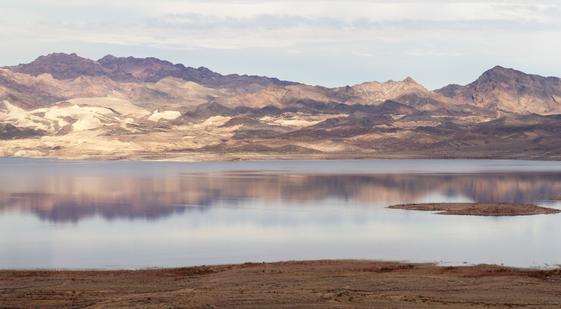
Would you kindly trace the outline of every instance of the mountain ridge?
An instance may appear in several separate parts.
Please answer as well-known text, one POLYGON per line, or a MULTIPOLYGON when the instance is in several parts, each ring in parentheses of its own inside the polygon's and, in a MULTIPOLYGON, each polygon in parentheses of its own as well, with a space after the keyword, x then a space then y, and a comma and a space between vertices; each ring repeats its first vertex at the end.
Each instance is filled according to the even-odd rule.
POLYGON ((482 74, 478 79, 464 86, 454 84, 448 85, 435 91, 440 94, 463 103, 469 103, 491 108, 497 110, 520 113, 521 110, 527 113, 550 114, 557 114, 561 112, 561 79, 557 77, 546 77, 535 74, 528 74, 521 71, 500 66, 495 66, 482 74))
POLYGON ((450 85, 431 91, 410 77, 395 81, 371 81, 349 86, 329 88, 264 77, 233 74, 223 75, 204 67, 194 68, 151 57, 145 58, 105 56, 97 60, 83 58, 75 54, 53 53, 26 64, 0 68, 0 156, 48 157, 82 159, 133 159, 216 160, 274 158, 441 158, 492 158, 561 159, 561 79, 530 74, 496 65, 467 85, 450 85))
POLYGON ((58 79, 72 79, 82 76, 106 76, 116 81, 123 82, 131 81, 142 82, 155 82, 165 77, 178 77, 188 81, 193 81, 203 85, 217 85, 221 82, 226 85, 234 86, 235 81, 256 83, 261 85, 276 84, 282 85, 293 84, 293 82, 282 81, 276 78, 252 75, 243 75, 233 74, 223 75, 212 71, 205 67, 193 68, 152 57, 141 58, 131 57, 118 57, 107 55, 97 60, 80 57, 75 53, 52 53, 39 57, 32 62, 17 65, 4 67, 13 71, 36 76, 47 73, 58 79))
MULTIPOLYGON (((425 105, 424 109, 433 110, 458 105, 470 106, 474 108, 486 108, 492 113, 504 112, 550 114, 561 113, 561 79, 553 76, 546 77, 535 74, 531 74, 498 65, 484 72, 474 81, 466 85, 450 84, 434 91, 430 91, 410 77, 397 81, 389 80, 384 82, 370 81, 348 86, 331 88, 320 86, 311 86, 292 81, 285 81, 272 77, 232 74, 223 75, 204 67, 193 68, 152 57, 141 58, 107 55, 97 60, 83 58, 74 53, 52 53, 40 57, 29 63, 3 67, 14 72, 36 76, 47 74, 58 80, 70 80, 82 77, 106 77, 117 83, 155 83, 167 78, 176 78, 211 88, 234 89, 247 93, 266 92, 268 88, 284 88, 288 86, 300 86, 298 92, 306 91, 317 100, 319 95, 325 97, 319 101, 334 101, 352 104, 379 104, 387 100, 397 100, 412 106, 425 105)), ((295 95, 288 89, 291 96, 295 95)), ((7 84, 5 80, 0 83, 7 84)))

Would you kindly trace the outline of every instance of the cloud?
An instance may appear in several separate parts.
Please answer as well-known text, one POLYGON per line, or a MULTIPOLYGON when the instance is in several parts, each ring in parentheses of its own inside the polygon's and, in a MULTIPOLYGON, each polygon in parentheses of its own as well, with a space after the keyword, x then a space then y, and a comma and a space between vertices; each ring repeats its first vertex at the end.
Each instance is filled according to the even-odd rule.
POLYGON ((546 1, 541 3, 516 1, 508 3, 503 2, 457 1, 300 1, 289 0, 269 1, 190 1, 168 0, 159 1, 135 0, 94 1, 22 0, 16 5, 7 5, 4 22, 11 28, 19 29, 18 34, 51 41, 71 40, 90 43, 159 46, 163 48, 253 48, 257 47, 290 48, 312 44, 346 44, 350 42, 381 43, 400 41, 415 41, 416 37, 430 38, 447 36, 451 40, 466 36, 476 36, 483 31, 514 33, 546 31, 561 31, 561 22, 557 16, 561 15, 561 5, 546 1))
MULTIPOLYGON (((49 46, 64 46, 71 50, 100 50, 111 47, 120 50, 133 50, 140 54, 155 56, 172 51, 188 51, 191 57, 200 55, 201 60, 212 51, 220 51, 221 55, 236 54, 239 73, 252 73, 242 67, 244 63, 251 63, 258 53, 285 57, 294 61, 298 59, 317 59, 321 54, 327 66, 340 62, 358 69, 368 67, 359 63, 368 61, 372 69, 378 68, 389 75, 396 73, 388 66, 383 66, 376 61, 408 65, 411 71, 406 75, 415 75, 415 70, 425 69, 419 61, 439 66, 456 61, 468 66, 466 70, 479 69, 473 62, 481 66, 500 61, 516 64, 525 62, 527 66, 561 68, 560 58, 553 52, 560 49, 561 25, 561 3, 552 0, 534 1, 447 1, 439 0, 419 1, 313 0, 309 1, 281 0, 258 1, 254 0, 94 0, 20 0, 0 2, 2 32, 0 38, 13 43, 3 47, 2 55, 18 55, 20 49, 36 46, 37 53, 49 46)), ((275 70, 284 71, 289 60, 278 67, 274 66, 275 58, 260 55, 261 62, 272 62, 269 72, 254 72, 275 75, 275 70)), ((223 65, 223 61, 207 57, 209 63, 200 63, 212 67, 214 62, 223 65)), ((296 80, 301 74, 298 64, 292 68, 296 80)))

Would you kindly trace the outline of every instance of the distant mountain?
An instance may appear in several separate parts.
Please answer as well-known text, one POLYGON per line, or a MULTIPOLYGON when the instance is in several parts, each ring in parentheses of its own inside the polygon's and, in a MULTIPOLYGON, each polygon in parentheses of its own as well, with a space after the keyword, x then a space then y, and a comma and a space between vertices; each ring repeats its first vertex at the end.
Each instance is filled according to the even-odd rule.
POLYGON ((347 87, 331 88, 312 86, 266 77, 231 74, 223 75, 203 67, 197 68, 188 67, 155 58, 143 58, 106 56, 96 61, 84 58, 74 54, 54 53, 38 58, 30 63, 0 69, 0 89, 4 87, 4 93, 0 92, 0 100, 6 99, 14 104, 27 108, 39 107, 74 98, 113 96, 125 97, 135 104, 154 108, 181 105, 181 109, 190 108, 197 105, 216 103, 229 107, 244 106, 254 108, 270 106, 284 107, 295 102, 308 101, 327 103, 378 105, 390 100, 408 105, 420 110, 429 110, 439 113, 459 109, 453 102, 449 102, 444 96, 431 92, 410 78, 401 81, 369 82, 347 87))
POLYGON ((439 95, 428 90, 423 86, 411 78, 408 77, 401 81, 371 82, 367 82, 351 86, 343 87, 334 89, 335 95, 333 96, 346 103, 375 104, 379 104, 388 100, 392 100, 423 110, 440 110, 448 108, 453 108, 453 102, 448 102, 447 98, 439 95))
POLYGON ((55 79, 74 79, 83 76, 104 76, 106 72, 100 64, 92 60, 80 57, 75 54, 54 53, 48 55, 39 57, 31 63, 23 64, 7 68, 13 71, 30 75, 36 76, 47 73, 52 75, 55 79))
POLYGON ((64 80, 77 78, 81 76, 105 76, 115 81, 122 82, 156 82, 166 77, 174 77, 211 87, 247 87, 253 84, 262 86, 273 85, 284 85, 295 84, 274 78, 233 74, 229 75, 223 75, 212 71, 204 67, 194 68, 154 58, 117 57, 108 55, 96 61, 80 57, 75 54, 53 53, 38 58, 31 63, 8 67, 11 71, 37 76, 41 74, 51 74, 54 78, 64 80))
POLYGON ((561 159, 561 79, 554 77, 543 77, 497 66, 485 72, 474 82, 464 86, 450 85, 435 91, 430 91, 409 77, 402 80, 381 82, 372 81, 350 86, 332 88, 308 85, 266 77, 231 74, 223 75, 203 67, 194 68, 154 58, 117 57, 109 55, 97 60, 86 59, 75 54, 56 53, 38 58, 30 63, 0 69, 0 156, 21 156, 100 159, 157 159, 206 160, 273 158, 420 158, 534 158, 561 159))
MULTIPOLYGON (((267 77, 231 74, 223 75, 204 67, 194 68, 151 57, 147 58, 119 57, 108 55, 96 61, 81 57, 75 54, 55 53, 38 58, 30 63, 4 68, 14 72, 37 77, 49 73, 55 80, 70 81, 81 80, 88 89, 93 85, 117 83, 136 83, 129 95, 135 100, 141 100, 148 104, 155 102, 166 102, 193 101, 169 87, 165 89, 154 89, 150 84, 158 83, 166 79, 175 79, 191 82, 204 88, 192 89, 200 93, 198 104, 217 102, 224 105, 245 105, 253 107, 261 107, 269 105, 281 106, 294 101, 311 100, 325 103, 332 102, 351 104, 376 105, 391 100, 422 110, 448 114, 462 112, 501 114, 506 113, 526 114, 530 113, 545 114, 561 113, 561 79, 554 77, 543 77, 497 66, 485 72, 475 81, 465 86, 452 84, 435 91, 430 91, 409 77, 401 81, 371 82, 336 88, 315 87, 267 77), (235 96, 212 93, 203 87, 214 89, 233 89, 237 92, 235 96), (104 77, 107 81, 99 80, 104 77)), ((15 80, 0 72, 0 86, 6 89, 3 98, 10 98, 18 105, 20 101, 23 106, 36 106, 78 96, 84 97, 83 89, 77 86, 76 95, 69 91, 61 91, 55 87, 43 87, 47 81, 40 82, 15 80), (33 97, 37 98, 37 103, 33 104, 33 97), (65 96, 60 92, 67 92, 65 96)), ((122 86, 114 85, 108 88, 119 91, 122 86)))
POLYGON ((537 114, 556 114, 561 113, 561 79, 556 77, 544 77, 537 75, 533 75, 512 69, 497 66, 485 72, 475 81, 465 86, 455 85, 449 85, 434 92, 463 103, 468 104, 472 104, 499 112, 508 112, 520 114, 536 113, 537 114))

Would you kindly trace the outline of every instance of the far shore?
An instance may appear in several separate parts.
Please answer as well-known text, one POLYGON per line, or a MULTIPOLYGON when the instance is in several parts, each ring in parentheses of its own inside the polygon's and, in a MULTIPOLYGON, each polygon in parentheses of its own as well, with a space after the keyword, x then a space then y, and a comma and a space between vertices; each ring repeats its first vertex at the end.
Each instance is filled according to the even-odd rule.
POLYGON ((110 154, 70 154, 62 156, 58 155, 32 156, 0 156, 2 158, 43 159, 49 159, 75 161, 79 160, 90 161, 146 161, 169 162, 221 162, 244 161, 301 160, 513 160, 536 161, 561 161, 561 156, 545 156, 537 154, 483 154, 472 153, 474 154, 452 153, 447 155, 426 153, 397 153, 393 152, 389 153, 378 152, 368 153, 254 153, 228 153, 194 152, 130 153, 123 153, 115 152, 110 154))
POLYGON ((451 267, 422 264, 390 262, 337 260, 303 261, 191 267, 187 268, 107 271, 52 271, 42 270, 12 271, 8 270, 0 271, 0 308, 86 308, 116 308, 131 307, 154 308, 381 308, 510 308, 514 307, 557 308, 561 307, 561 269, 532 269, 512 268, 494 265, 460 266, 451 267))

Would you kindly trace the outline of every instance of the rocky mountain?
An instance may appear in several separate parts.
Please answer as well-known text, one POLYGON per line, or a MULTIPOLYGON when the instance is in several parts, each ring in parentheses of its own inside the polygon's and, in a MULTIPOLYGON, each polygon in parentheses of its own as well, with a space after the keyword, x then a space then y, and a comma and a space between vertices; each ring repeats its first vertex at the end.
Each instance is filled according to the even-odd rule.
POLYGON ((528 114, 532 113, 541 114, 557 114, 561 113, 561 79, 556 77, 544 77, 537 75, 527 74, 513 69, 509 69, 499 66, 497 66, 485 72, 475 81, 465 86, 455 85, 449 85, 435 92, 456 101, 467 104, 471 104, 496 111, 497 113, 504 112, 520 114, 528 114))
POLYGON ((265 77, 232 74, 224 75, 214 72, 204 67, 192 68, 151 57, 150 58, 118 57, 108 55, 96 61, 80 57, 75 54, 53 53, 38 58, 31 63, 8 67, 11 71, 37 76, 44 74, 49 74, 56 79, 63 80, 73 79, 84 76, 103 76, 118 82, 156 82, 166 77, 175 77, 187 81, 191 81, 208 87, 225 88, 247 87, 254 84, 259 86, 276 85, 288 85, 293 83, 265 77))
POLYGON ((75 54, 54 53, 48 55, 39 57, 31 63, 23 64, 7 68, 12 71, 26 74, 36 76, 46 73, 59 80, 74 79, 83 76, 104 76, 105 72, 102 66, 95 61, 83 58, 75 54))
POLYGON ((368 157, 513 158, 561 158, 561 96, 561 82, 559 78, 538 76, 500 67, 493 68, 467 86, 451 85, 432 92, 411 78, 399 81, 371 82, 336 88, 313 86, 266 77, 239 75, 223 75, 205 68, 194 68, 154 58, 142 58, 106 56, 98 60, 90 60, 74 54, 56 53, 41 57, 30 63, 0 69, 0 156, 60 157, 65 158, 214 160, 264 158, 364 158, 368 157))

